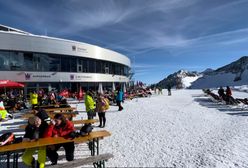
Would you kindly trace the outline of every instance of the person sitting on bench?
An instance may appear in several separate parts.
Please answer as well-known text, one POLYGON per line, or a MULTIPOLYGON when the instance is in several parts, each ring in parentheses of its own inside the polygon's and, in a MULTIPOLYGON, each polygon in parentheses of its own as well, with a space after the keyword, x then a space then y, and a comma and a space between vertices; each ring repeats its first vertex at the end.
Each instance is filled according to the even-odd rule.
POLYGON ((237 103, 233 97, 232 96, 232 92, 229 86, 227 86, 226 89, 226 104, 231 104, 232 105, 237 104, 237 103))
MULTIPOLYGON (((28 124, 25 129, 25 134, 23 140, 24 141, 34 141, 40 138, 42 138, 44 137, 44 133, 48 126, 49 125, 45 122, 42 122, 42 121, 39 117, 35 116, 34 117, 30 117, 28 120, 28 124)), ((32 148, 30 149, 26 149, 22 157, 23 162, 27 165, 30 166, 35 167, 35 160, 33 156, 33 155, 37 149, 36 148, 32 148)), ((38 160, 37 165, 40 167, 38 168, 43 168, 45 167, 46 155, 46 147, 40 147, 38 150, 38 160)))
MULTIPOLYGON (((69 121, 61 114, 57 114, 54 116, 54 120, 52 120, 45 133, 45 137, 61 137, 70 138, 70 134, 75 131, 73 123, 69 121)), ((74 148, 75 150, 74 142, 70 142, 68 143, 60 144, 48 146, 47 149, 47 155, 50 160, 51 160, 52 164, 52 165, 56 165, 59 157, 57 152, 60 148, 62 146, 64 147, 67 161, 71 161, 74 160, 74 148)))
POLYGON ((4 99, 0 97, 0 121, 5 120, 6 120, 6 117, 8 117, 12 119, 13 117, 13 115, 8 113, 4 106, 3 100, 4 99))

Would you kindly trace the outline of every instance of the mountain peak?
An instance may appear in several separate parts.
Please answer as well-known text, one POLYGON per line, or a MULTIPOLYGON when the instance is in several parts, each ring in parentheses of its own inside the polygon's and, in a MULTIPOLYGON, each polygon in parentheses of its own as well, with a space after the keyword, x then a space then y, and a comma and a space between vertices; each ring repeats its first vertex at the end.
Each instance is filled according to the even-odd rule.
POLYGON ((215 71, 213 69, 209 68, 206 69, 202 72, 200 73, 205 74, 215 71))
POLYGON ((157 85, 163 88, 165 88, 169 85, 173 87, 181 88, 185 88, 191 85, 189 84, 199 77, 199 75, 198 73, 193 71, 193 72, 181 69, 181 70, 178 71, 174 73, 169 75, 164 79, 160 81, 157 85))

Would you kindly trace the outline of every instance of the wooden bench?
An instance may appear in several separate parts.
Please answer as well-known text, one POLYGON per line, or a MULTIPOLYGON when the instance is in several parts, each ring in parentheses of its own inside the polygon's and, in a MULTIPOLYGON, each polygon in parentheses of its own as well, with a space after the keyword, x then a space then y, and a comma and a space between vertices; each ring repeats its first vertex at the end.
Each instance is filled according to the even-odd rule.
MULTIPOLYGON (((92 124, 99 121, 98 119, 92 119, 88 120, 79 120, 71 121, 74 125, 81 124, 92 124)), ((20 125, 19 128, 21 129, 25 129, 27 125, 20 125)))
POLYGON ((107 153, 106 154, 102 154, 94 156, 86 157, 88 158, 77 159, 73 161, 68 162, 61 164, 54 165, 52 168, 63 168, 74 167, 78 167, 84 165, 88 165, 93 164, 95 168, 96 167, 103 168, 105 167, 105 165, 104 161, 106 161, 114 157, 113 154, 107 153))
POLYGON ((70 104, 52 104, 48 105, 38 105, 34 107, 36 108, 60 108, 60 106, 67 106, 70 104))
MULTIPOLYGON (((79 113, 75 112, 70 112, 72 113, 65 112, 67 113, 61 112, 63 113, 60 112, 59 114, 63 114, 66 118, 70 119, 74 117, 77 117, 75 116, 79 113)), ((30 117, 34 116, 34 114, 26 114, 22 115, 23 120, 24 119, 28 119, 30 117)), ((59 113, 51 113, 47 115, 51 118, 54 118, 55 115, 59 113)))
POLYGON ((19 152, 25 150, 25 149, 36 148, 52 145, 60 144, 64 143, 73 142, 77 144, 81 143, 85 143, 90 142, 91 146, 90 151, 91 149, 91 156, 99 155, 100 153, 99 140, 109 136, 111 135, 111 133, 105 130, 101 130, 103 131, 96 131, 92 132, 88 135, 81 137, 81 136, 74 139, 66 139, 62 137, 57 137, 41 138, 36 141, 28 142, 20 142, 20 143, 3 146, 0 147, 0 155, 6 155, 7 157, 7 167, 10 167, 10 155, 13 154, 13 165, 19 166, 18 165, 19 152))

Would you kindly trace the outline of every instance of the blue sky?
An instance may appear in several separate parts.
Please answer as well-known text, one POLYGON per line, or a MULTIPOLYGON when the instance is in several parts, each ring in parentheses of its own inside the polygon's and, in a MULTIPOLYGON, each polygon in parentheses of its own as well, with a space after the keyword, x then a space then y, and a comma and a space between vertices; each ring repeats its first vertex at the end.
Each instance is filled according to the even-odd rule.
POLYGON ((211 68, 215 69, 236 60, 242 56, 248 55, 248 21, 247 17, 248 5, 248 0, 87 0, 44 0, 40 1, 36 0, 0 0, 0 23, 36 34, 69 39, 93 44, 116 51, 128 56, 132 61, 135 72, 135 80, 140 80, 149 84, 158 82, 170 74, 181 69, 202 71, 207 68, 211 68))

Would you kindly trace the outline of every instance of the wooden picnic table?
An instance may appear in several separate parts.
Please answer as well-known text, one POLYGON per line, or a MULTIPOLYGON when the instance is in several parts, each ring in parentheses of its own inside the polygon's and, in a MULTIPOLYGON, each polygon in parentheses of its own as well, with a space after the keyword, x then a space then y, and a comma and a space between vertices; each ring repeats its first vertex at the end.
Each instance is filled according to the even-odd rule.
POLYGON ((64 143, 73 142, 77 144, 81 143, 85 143, 91 141, 92 141, 91 145, 92 145, 90 149, 91 149, 91 154, 92 156, 97 155, 99 155, 99 140, 109 136, 111 135, 111 133, 105 130, 101 130, 103 131, 96 131, 92 132, 88 135, 82 137, 78 137, 74 139, 66 139, 62 137, 57 137, 41 138, 36 141, 28 142, 22 142, 20 143, 3 146, 0 147, 0 155, 6 155, 7 157, 7 168, 11 167, 10 166, 10 156, 12 153, 14 154, 13 159, 13 167, 16 168, 18 167, 18 163, 19 151, 26 150, 24 149, 37 148, 52 145, 64 143))
MULTIPOLYGON (((58 107, 54 108, 52 108, 42 109, 46 112, 71 112, 76 110, 76 108, 74 107, 58 107)), ((37 110, 32 110, 27 112, 29 113, 27 114, 34 114, 38 112, 37 110)))
MULTIPOLYGON (((79 124, 92 124, 99 121, 98 119, 92 119, 88 120, 77 120, 71 121, 74 125, 79 124)), ((27 125, 20 125, 19 128, 21 129, 25 129, 27 125)))
POLYGON ((61 107, 59 108, 45 108, 44 110, 47 112, 54 112, 58 111, 63 112, 68 112, 76 110, 76 108, 74 107, 61 107))

